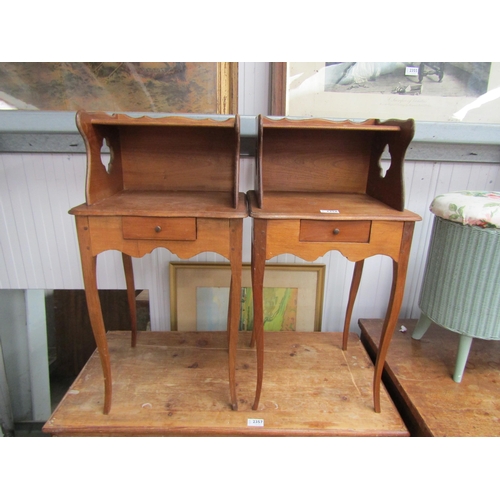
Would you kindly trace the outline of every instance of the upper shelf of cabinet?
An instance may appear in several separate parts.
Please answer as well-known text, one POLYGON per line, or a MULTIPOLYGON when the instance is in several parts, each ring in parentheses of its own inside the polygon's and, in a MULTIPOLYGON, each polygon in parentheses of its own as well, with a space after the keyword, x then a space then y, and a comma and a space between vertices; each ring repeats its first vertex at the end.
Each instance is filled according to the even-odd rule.
POLYGON ((354 122, 349 120, 339 121, 315 118, 302 119, 290 118, 278 118, 262 117, 261 123, 263 127, 270 128, 305 129, 345 130, 371 131, 378 132, 400 132, 402 128, 398 125, 393 123, 384 123, 377 119, 371 119, 360 122, 354 122))
POLYGON ((93 113, 84 113, 88 116, 87 120, 94 125, 147 126, 175 126, 198 127, 211 127, 234 128, 236 116, 224 116, 218 117, 215 115, 208 117, 181 116, 177 115, 150 116, 146 114, 142 116, 137 116, 120 113, 95 112, 93 113))
POLYGON ((266 193, 275 192, 316 193, 341 193, 366 194, 399 211, 404 210, 403 166, 405 153, 414 135, 414 120, 389 120, 382 122, 376 118, 362 122, 340 121, 312 118, 300 119, 259 117, 259 124, 257 166, 255 183, 259 208, 265 208, 266 193), (390 158, 388 165, 383 164, 382 155, 386 150, 390 158))
POLYGON ((231 193, 234 207, 238 206, 240 148, 239 117, 233 116, 222 119, 172 116, 154 117, 147 116, 133 117, 123 114, 111 114, 100 112, 81 112, 76 113, 77 126, 84 139, 87 151, 87 205, 95 203, 123 191, 171 191, 231 193), (104 152, 106 144, 109 148, 109 156, 104 152))

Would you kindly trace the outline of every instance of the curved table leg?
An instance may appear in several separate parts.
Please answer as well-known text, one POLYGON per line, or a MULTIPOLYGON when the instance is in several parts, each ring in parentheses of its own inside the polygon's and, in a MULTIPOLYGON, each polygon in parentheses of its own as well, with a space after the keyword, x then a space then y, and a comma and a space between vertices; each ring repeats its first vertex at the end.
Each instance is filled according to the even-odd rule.
POLYGON ((409 258, 411 242, 414 228, 414 222, 406 222, 404 225, 398 261, 393 261, 393 279, 391 293, 388 307, 383 327, 375 365, 375 370, 373 384, 373 392, 375 412, 380 413, 380 389, 382 374, 389 345, 396 326, 404 294, 404 289, 409 258))
POLYGON ((133 269, 132 262, 132 258, 128 255, 122 253, 122 258, 124 269, 127 291, 127 295, 129 307, 131 324, 131 347, 135 347, 137 339, 137 317, 136 304, 135 289, 133 269))
MULTIPOLYGON (((256 342, 255 335, 255 297, 254 274, 254 269, 255 255, 254 257, 255 249, 255 243, 253 240, 254 229, 252 227, 252 232, 251 255, 251 272, 252 292, 253 310, 253 324, 250 345, 251 348, 255 347, 256 342)), ((255 220, 253 222, 255 225, 255 220)))
POLYGON ((264 275, 266 256, 266 244, 267 220, 263 219, 254 219, 253 224, 252 260, 251 267, 254 312, 253 325, 252 342, 256 344, 257 366, 257 382, 254 403, 252 409, 257 411, 261 393, 263 378, 264 356, 264 336, 263 331, 264 327, 263 310, 263 289, 264 275))
POLYGON ((353 309, 356 298, 358 292, 362 274, 364 263, 364 259, 355 263, 355 266, 351 283, 350 292, 347 306, 343 333, 342 348, 344 351, 347 350, 348 339, 353 309))
POLYGON ((96 267, 97 265, 97 256, 92 256, 88 219, 87 217, 77 217, 76 218, 77 231, 81 256, 82 268, 87 305, 91 324, 100 357, 103 372, 105 393, 103 414, 109 414, 111 408, 112 396, 112 384, 110 360, 105 328, 97 285, 96 267))
POLYGON ((230 257, 231 273, 230 296, 229 301, 228 316, 229 372, 229 378, 231 405, 233 410, 237 410, 238 406, 237 400, 235 371, 236 367, 237 345, 240 319, 241 299, 241 283, 242 261, 242 228, 243 224, 242 219, 230 219, 230 257))

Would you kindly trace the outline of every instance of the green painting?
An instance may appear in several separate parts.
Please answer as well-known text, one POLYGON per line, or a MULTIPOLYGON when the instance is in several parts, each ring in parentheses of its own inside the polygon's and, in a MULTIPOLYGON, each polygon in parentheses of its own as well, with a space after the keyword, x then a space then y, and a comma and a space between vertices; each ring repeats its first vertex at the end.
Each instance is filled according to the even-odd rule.
MULTIPOLYGON (((297 308, 298 288, 265 287, 263 291, 264 299, 264 331, 296 331, 297 317, 297 308)), ((227 316, 229 296, 229 287, 197 287, 197 299, 196 303, 197 331, 214 331, 227 330, 227 316)), ((240 331, 251 331, 253 327, 253 296, 251 287, 243 287, 241 299, 240 331)))

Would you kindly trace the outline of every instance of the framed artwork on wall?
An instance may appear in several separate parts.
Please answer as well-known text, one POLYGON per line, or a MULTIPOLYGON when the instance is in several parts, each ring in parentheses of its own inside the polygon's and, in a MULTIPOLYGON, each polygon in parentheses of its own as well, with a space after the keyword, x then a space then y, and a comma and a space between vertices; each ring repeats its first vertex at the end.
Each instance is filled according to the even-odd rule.
POLYGON ((0 109, 42 111, 75 111, 79 109, 90 111, 151 112, 168 113, 233 114, 237 113, 237 87, 238 63, 231 62, 35 62, 0 62, 0 109))
POLYGON ((338 119, 396 118, 403 119, 411 118, 423 122, 456 122, 490 124, 500 124, 500 63, 482 62, 287 62, 271 64, 272 93, 272 114, 277 116, 326 117, 338 119))
MULTIPOLYGON (((184 263, 170 262, 170 306, 172 331, 226 331, 230 276, 231 276, 229 264, 201 263, 184 263)), ((266 265, 264 288, 265 331, 321 331, 325 265, 285 265, 266 265)), ((246 264, 243 268, 242 277, 242 291, 240 331, 251 331, 253 326, 253 310, 250 265, 246 264)))

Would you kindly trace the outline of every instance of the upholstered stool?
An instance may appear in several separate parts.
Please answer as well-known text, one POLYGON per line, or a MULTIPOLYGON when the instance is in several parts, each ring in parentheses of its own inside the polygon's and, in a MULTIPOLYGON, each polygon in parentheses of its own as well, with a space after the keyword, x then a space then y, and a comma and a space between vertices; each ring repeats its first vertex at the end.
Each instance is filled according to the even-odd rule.
POLYGON ((413 339, 421 339, 432 322, 460 334, 460 338, 453 378, 456 383, 461 381, 473 338, 480 338, 488 340, 500 340, 500 192, 472 191, 460 191, 437 196, 433 201, 430 210, 435 216, 419 304, 421 311, 421 316, 412 336, 413 339))

